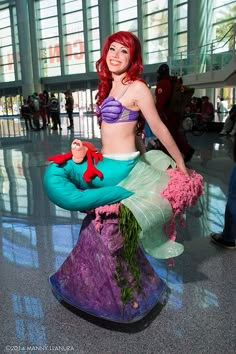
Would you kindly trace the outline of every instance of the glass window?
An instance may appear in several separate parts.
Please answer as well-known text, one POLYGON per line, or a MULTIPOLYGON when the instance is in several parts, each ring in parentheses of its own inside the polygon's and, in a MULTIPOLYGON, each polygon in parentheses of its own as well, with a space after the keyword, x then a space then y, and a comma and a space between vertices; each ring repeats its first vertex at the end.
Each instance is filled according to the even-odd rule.
POLYGON ((95 18, 93 18, 89 19, 89 23, 91 28, 98 28, 99 26, 99 18, 97 17, 95 18))
POLYGON ((152 0, 150 1, 144 1, 145 12, 149 14, 162 10, 166 8, 168 8, 168 0, 163 0, 155 1, 157 0, 152 0))
POLYGON ((15 43, 15 54, 16 56, 15 61, 16 59, 15 67, 17 71, 16 75, 17 73, 16 79, 20 80, 22 79, 21 70, 20 53, 19 42, 18 29, 17 20, 16 7, 12 8, 13 29, 12 33, 13 32, 15 43))
POLYGON ((89 0, 89 6, 93 7, 91 6, 97 6, 98 4, 98 0, 89 0))
POLYGON ((83 12, 81 11, 77 11, 77 12, 66 14, 64 17, 65 24, 81 22, 83 22, 83 12))
POLYGON ((185 19, 178 20, 176 24, 177 26, 178 32, 183 32, 183 31, 187 32, 187 18, 183 18, 185 19))
POLYGON ((93 50, 100 50, 100 40, 93 40, 92 42, 93 50))
POLYGON ((156 63, 160 61, 166 61, 168 54, 168 1, 165 0, 161 1, 154 1, 145 1, 143 8, 143 27, 144 33, 143 58, 144 64, 151 64, 156 63))
POLYGON ((84 44, 84 40, 83 36, 84 34, 83 32, 81 33, 77 33, 69 36, 65 36, 65 45, 64 49, 65 55, 64 61, 65 59, 65 74, 67 74, 78 73, 78 69, 81 72, 85 72, 85 61, 84 44), (83 71, 81 71, 82 69, 83 67, 83 71))
POLYGON ((57 4, 57 0, 39 0, 40 2, 40 9, 45 9, 43 8, 50 9, 50 7, 55 7, 57 4))
POLYGON ((41 31, 41 39, 48 38, 57 37, 59 36, 58 27, 53 27, 55 28, 42 28, 41 31))
POLYGON ((137 0, 129 0, 127 3, 127 0, 116 0, 115 3, 116 10, 119 12, 119 11, 126 10, 129 6, 129 8, 136 7, 137 9, 137 0))
POLYGON ((36 20, 36 24, 37 32, 36 30, 37 39, 39 44, 40 68, 40 76, 44 77, 50 76, 61 75, 60 58, 59 35, 58 23, 57 10, 57 0, 41 0, 35 2, 36 20))
POLYGON ((234 44, 233 35, 233 26, 235 26, 236 20, 236 1, 225 0, 224 2, 216 0, 214 0, 213 15, 213 22, 212 20, 213 32, 212 39, 218 41, 218 48, 222 47, 221 52, 224 45, 224 51, 227 51, 229 49, 233 49, 233 42, 234 44))
POLYGON ((186 52, 187 35, 187 33, 181 33, 183 34, 179 34, 177 38, 176 45, 176 51, 177 53, 182 52, 186 52))
POLYGON ((81 73, 85 73, 85 59, 84 36, 83 9, 83 4, 82 0, 63 0, 62 3, 62 31, 63 35, 64 55, 64 71, 65 75, 72 74, 81 73))
POLYGON ((44 38, 42 35, 42 30, 44 34, 47 33, 46 37, 52 37, 56 35, 58 35, 58 21, 57 17, 52 17, 54 18, 40 20, 38 24, 40 28, 41 32, 41 37, 44 38))
POLYGON ((65 33, 70 34, 70 33, 74 33, 83 31, 83 22, 81 21, 79 22, 73 23, 69 23, 65 25, 64 24, 64 29, 65 33))
MULTIPOLYGON (((12 37, 10 36, 2 36, 4 37, 0 38, 1 48, 5 46, 11 45, 12 43, 12 37)), ((0 37, 1 35, 1 30, 0 32, 0 37)), ((8 32, 9 34, 9 29, 8 32)))
POLYGON ((10 20, 9 9, 5 9, 0 11, 0 29, 7 27, 10 27, 10 20))
POLYGON ((187 16, 187 12, 188 8, 187 3, 184 3, 185 1, 181 3, 180 2, 180 1, 178 2, 179 4, 175 3, 176 7, 175 10, 175 14, 179 20, 181 18, 186 18, 187 16))
POLYGON ((90 8, 89 15, 90 18, 98 18, 98 6, 94 6, 90 8))
POLYGON ((85 73, 86 67, 85 68, 85 63, 79 63, 73 64, 69 63, 71 64, 65 66, 65 70, 66 74, 76 74, 85 73))
MULTIPOLYGON (((38 16, 41 18, 50 18, 48 17, 56 16, 57 14, 57 8, 58 7, 54 6, 49 7, 51 6, 44 8, 41 7, 38 12, 38 16)), ((53 5, 52 3, 51 5, 53 5)), ((49 19, 48 20, 49 22, 49 19)))
POLYGON ((91 40, 95 42, 98 41, 100 36, 99 29, 91 29, 89 33, 89 38, 91 38, 91 40))
POLYGON ((10 27, 5 28, 7 27, 3 28, 1 28, 0 31, 0 39, 4 39, 2 38, 7 37, 11 36, 11 34, 10 27))
POLYGON ((42 75, 42 76, 47 77, 56 76, 61 75, 61 66, 60 66, 56 63, 55 62, 50 64, 50 66, 46 64, 45 66, 45 61, 42 61, 41 65, 42 75))
POLYGON ((156 51, 151 53, 146 53, 145 55, 147 64, 155 64, 161 62, 166 62, 168 57, 168 51, 166 50, 161 51, 160 49, 160 51, 156 51))
POLYGON ((130 31, 136 34, 137 35, 138 26, 137 23, 137 0, 131 0, 127 2, 127 0, 115 0, 114 3, 114 23, 115 31, 125 30, 126 31, 130 31))
POLYGON ((173 36, 174 41, 173 42, 173 49, 174 53, 182 53, 185 57, 187 54, 187 31, 188 21, 187 17, 188 13, 188 6, 186 0, 185 1, 181 0, 175 0, 174 5, 174 12, 173 27, 174 31, 173 36))
MULTIPOLYGON (((215 22, 224 21, 228 22, 229 21, 235 19, 236 15, 236 5, 235 1, 229 0, 220 1, 216 0, 213 0, 214 5, 213 6, 213 23, 215 22)), ((235 20, 234 23, 235 25, 235 20)))
MULTIPOLYGON (((13 81, 15 80, 14 63, 13 49, 12 44, 12 35, 11 26, 14 27, 14 23, 15 17, 13 17, 13 23, 11 24, 9 7, 8 9, 0 10, 0 82, 4 82, 13 81)), ((18 39, 16 36, 15 40, 18 41, 18 39)))
POLYGON ((82 9, 82 0, 64 0, 64 9, 65 13, 68 13, 80 10, 82 9))
POLYGON ((6 47, 2 47, 0 51, 2 59, 2 63, 4 64, 7 64, 5 63, 9 61, 8 60, 10 57, 13 61, 13 55, 12 57, 13 50, 12 46, 8 46, 6 47), (4 63, 5 59, 7 61, 4 63))
POLYGON ((122 31, 120 30, 126 31, 130 31, 134 33, 136 35, 138 35, 138 27, 137 20, 130 20, 132 21, 123 22, 116 25, 116 31, 122 31))
POLYGON ((137 7, 131 8, 129 7, 123 10, 118 12, 117 10, 117 22, 124 22, 133 18, 137 18, 137 7))
POLYGON ((166 36, 164 35, 168 34, 168 25, 166 22, 165 24, 161 24, 158 26, 148 27, 146 30, 147 37, 150 41, 151 38, 155 38, 154 39, 158 36, 159 37, 166 36))
POLYGON ((96 70, 95 65, 96 61, 100 58, 100 40, 99 21, 98 0, 90 0, 89 5, 87 9, 87 17, 88 43, 89 67, 89 71, 94 71, 96 70))
POLYGON ((158 30, 158 26, 162 25, 163 24, 168 24, 168 15, 167 11, 161 11, 163 12, 152 13, 145 16, 144 26, 145 28, 154 27, 158 30))
POLYGON ((100 51, 99 49, 98 51, 94 51, 90 53, 91 63, 91 71, 96 71, 96 61, 99 60, 100 56, 101 56, 100 51))
POLYGON ((1 82, 5 82, 14 81, 15 79, 15 74, 13 68, 15 67, 12 65, 1 65, 0 68, 0 80, 1 82), (10 70, 9 67, 13 69, 10 70))

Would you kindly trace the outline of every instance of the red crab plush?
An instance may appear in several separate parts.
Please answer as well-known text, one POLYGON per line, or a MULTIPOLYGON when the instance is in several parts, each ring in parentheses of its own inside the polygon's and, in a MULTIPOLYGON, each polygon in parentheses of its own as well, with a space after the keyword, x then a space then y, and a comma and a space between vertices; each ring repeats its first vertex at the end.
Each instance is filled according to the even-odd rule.
POLYGON ((91 182, 91 179, 96 176, 102 178, 103 176, 101 172, 93 165, 102 160, 102 153, 98 152, 98 149, 94 145, 89 142, 79 140, 75 139, 71 145, 71 152, 69 152, 48 157, 47 161, 52 161, 57 164, 62 164, 71 158, 75 163, 82 163, 85 157, 87 158, 87 168, 83 175, 83 179, 87 182, 91 182))

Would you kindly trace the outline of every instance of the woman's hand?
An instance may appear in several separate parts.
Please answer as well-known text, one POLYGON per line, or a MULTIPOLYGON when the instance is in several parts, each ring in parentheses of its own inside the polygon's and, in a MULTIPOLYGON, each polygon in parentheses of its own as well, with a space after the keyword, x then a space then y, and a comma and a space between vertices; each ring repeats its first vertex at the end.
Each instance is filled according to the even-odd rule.
POLYGON ((186 167, 183 160, 182 161, 178 161, 178 164, 176 161, 176 166, 179 171, 188 176, 190 176, 186 167))

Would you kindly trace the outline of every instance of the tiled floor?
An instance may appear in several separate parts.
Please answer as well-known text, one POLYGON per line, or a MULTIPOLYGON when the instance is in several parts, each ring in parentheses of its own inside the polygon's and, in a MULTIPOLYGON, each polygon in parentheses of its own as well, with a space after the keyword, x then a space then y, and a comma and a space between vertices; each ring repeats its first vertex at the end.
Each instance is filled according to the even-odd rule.
POLYGON ((184 243, 185 251, 182 255, 176 258, 174 267, 169 267, 167 261, 151 261, 156 271, 167 283, 170 289, 169 299, 166 305, 140 322, 132 325, 122 325, 109 323, 72 312, 60 304, 53 295, 48 284, 48 276, 56 270, 70 252, 77 239, 83 214, 63 210, 49 202, 42 188, 42 177, 48 156, 69 150, 73 137, 82 137, 93 142, 100 148, 100 133, 94 117, 76 117, 75 118, 75 132, 68 132, 66 128, 66 118, 63 118, 63 129, 61 133, 53 131, 27 132, 16 121, 0 120, 0 216, 1 220, 0 231, 0 324, 0 353, 8 352, 29 353, 71 352, 81 354, 154 354, 201 353, 222 354, 236 353, 236 252, 220 249, 209 242, 209 231, 218 231, 222 229, 229 173, 233 163, 231 151, 233 140, 229 137, 220 137, 218 133, 207 133, 197 137, 190 134, 189 139, 197 151, 189 165, 204 176, 205 192, 196 206, 189 209, 186 215, 186 228, 178 230, 178 240, 184 243))

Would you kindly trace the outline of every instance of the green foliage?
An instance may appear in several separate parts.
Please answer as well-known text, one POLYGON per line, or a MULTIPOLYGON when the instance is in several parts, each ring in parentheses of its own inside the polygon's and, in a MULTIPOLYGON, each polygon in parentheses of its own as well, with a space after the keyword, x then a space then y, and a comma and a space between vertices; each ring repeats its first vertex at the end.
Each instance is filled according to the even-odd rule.
POLYGON ((230 6, 227 12, 222 12, 222 18, 219 20, 222 22, 217 25, 216 34, 216 39, 220 41, 225 35, 227 36, 223 39, 226 43, 228 39, 229 41, 229 48, 232 48, 234 42, 233 37, 233 28, 230 32, 230 29, 235 25, 236 11, 236 5, 232 4, 234 5, 230 6))

